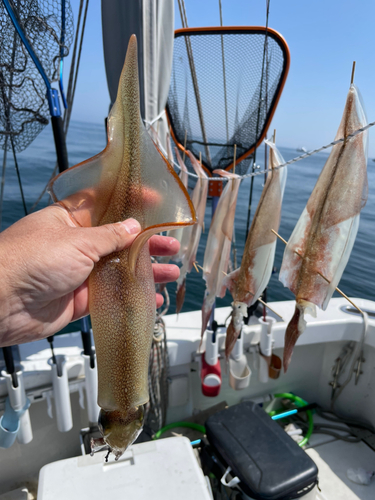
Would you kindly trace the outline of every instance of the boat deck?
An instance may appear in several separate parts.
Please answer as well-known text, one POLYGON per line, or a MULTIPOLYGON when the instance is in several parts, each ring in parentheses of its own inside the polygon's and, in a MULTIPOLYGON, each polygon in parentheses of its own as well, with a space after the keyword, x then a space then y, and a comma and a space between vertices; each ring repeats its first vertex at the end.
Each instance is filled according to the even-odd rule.
MULTIPOLYGON (((306 451, 316 464, 319 470, 319 487, 321 488, 322 496, 328 500, 338 499, 343 500, 373 500, 375 497, 375 480, 373 479, 369 485, 362 485, 352 482, 347 476, 348 469, 357 469, 361 468, 367 471, 375 471, 375 453, 373 449, 364 442, 352 443, 337 439, 327 435, 313 433, 309 441, 306 451)), ((318 416, 314 416, 314 422, 322 422, 325 421, 318 416)))

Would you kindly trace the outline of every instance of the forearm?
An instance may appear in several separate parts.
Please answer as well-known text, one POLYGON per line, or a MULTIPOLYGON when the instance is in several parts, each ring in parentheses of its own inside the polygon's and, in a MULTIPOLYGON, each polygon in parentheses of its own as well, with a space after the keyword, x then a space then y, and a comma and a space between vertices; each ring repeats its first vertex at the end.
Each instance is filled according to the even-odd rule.
POLYGON ((9 337, 10 326, 12 321, 13 315, 12 311, 16 306, 16 301, 14 298, 11 284, 11 280, 9 268, 9 260, 7 256, 9 249, 3 240, 2 234, 0 234, 0 278, 1 282, 0 289, 0 347, 4 346, 11 345, 9 337))

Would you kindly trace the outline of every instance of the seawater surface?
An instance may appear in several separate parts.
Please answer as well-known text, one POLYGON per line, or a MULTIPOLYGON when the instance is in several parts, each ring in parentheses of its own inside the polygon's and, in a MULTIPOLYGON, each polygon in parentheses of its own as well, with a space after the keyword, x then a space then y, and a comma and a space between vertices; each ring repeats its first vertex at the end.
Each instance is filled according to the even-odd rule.
MULTIPOLYGON (((357 237, 350 259, 342 277, 339 287, 349 296, 375 300, 375 292, 372 287, 375 282, 374 260, 375 256, 375 240, 373 236, 375 227, 375 163, 368 161, 369 194, 367 203, 361 213, 360 225, 357 237)), ((296 223, 309 197, 329 153, 318 153, 288 167, 288 175, 284 197, 281 222, 279 233, 287 240, 291 234, 296 223)), ((52 131, 47 127, 25 151, 17 155, 27 206, 30 209, 49 180, 55 165, 56 159, 52 131)), ((79 122, 71 122, 67 140, 69 164, 73 165, 87 159, 104 149, 106 142, 106 135, 104 125, 79 122)), ((8 151, 4 193, 2 230, 24 215, 17 178, 12 155, 8 151)), ((250 178, 242 182, 239 193, 235 222, 238 260, 239 264, 245 243, 250 184, 250 178)), ((186 295, 183 311, 201 309, 205 287, 202 275, 194 270, 187 276, 186 295)), ((276 272, 272 275, 267 292, 267 301, 294 299, 293 294, 278 281, 278 272, 280 268, 285 244, 278 240, 275 261, 276 272)), ((202 236, 197 258, 198 262, 202 264, 211 216, 211 201, 208 199, 205 221, 205 232, 202 236)), ((251 214, 254 215, 264 182, 264 175, 255 176, 251 214)), ((299 155, 295 150, 281 147, 280 150, 286 161, 299 155)), ((176 284, 168 285, 171 299, 170 313, 174 313, 176 284)), ((261 146, 257 155, 257 164, 264 168, 264 151, 261 146)), ((232 299, 228 292, 226 298, 217 300, 217 306, 229 305, 232 299)), ((49 197, 46 193, 37 208, 41 208, 49 203, 49 197)))

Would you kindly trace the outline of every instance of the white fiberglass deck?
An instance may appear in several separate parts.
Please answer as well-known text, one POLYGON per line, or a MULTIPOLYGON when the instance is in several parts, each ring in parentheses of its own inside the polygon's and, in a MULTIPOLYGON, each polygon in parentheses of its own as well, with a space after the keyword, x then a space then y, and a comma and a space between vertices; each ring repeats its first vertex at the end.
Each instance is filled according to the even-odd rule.
MULTIPOLYGON (((348 469, 357 469, 361 468, 367 471, 375 471, 375 452, 363 442, 355 443, 349 443, 339 440, 332 440, 332 438, 325 441, 325 444, 318 444, 306 450, 306 451, 316 464, 319 470, 319 486, 324 496, 327 500, 375 500, 375 480, 373 479, 369 486, 354 483, 348 479, 347 474, 348 469)), ((309 443, 319 442, 319 435, 313 435, 309 443)))

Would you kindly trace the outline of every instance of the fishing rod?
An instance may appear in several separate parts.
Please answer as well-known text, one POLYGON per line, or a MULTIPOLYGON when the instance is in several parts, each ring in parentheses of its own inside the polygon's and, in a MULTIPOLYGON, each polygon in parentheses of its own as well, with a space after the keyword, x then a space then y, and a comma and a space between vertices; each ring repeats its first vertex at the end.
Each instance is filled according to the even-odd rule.
POLYGON ((13 355, 12 352, 12 347, 3 347, 2 349, 7 373, 11 376, 12 382, 13 387, 16 388, 18 387, 18 380, 15 368, 13 355))
MULTIPOLYGON (((47 91, 47 97, 57 157, 58 168, 60 173, 69 168, 66 141, 61 113, 58 90, 52 88, 50 81, 39 59, 25 33, 21 25, 21 22, 17 13, 12 6, 10 0, 2 0, 15 29, 18 34, 41 76, 45 84, 47 91)), ((81 319, 81 334, 84 354, 90 356, 90 367, 95 367, 95 358, 93 352, 88 317, 81 319)), ((62 71, 63 49, 61 46, 60 51, 60 89, 65 108, 68 108, 63 90, 62 81, 62 71)), ((62 29, 60 43, 64 43, 65 37, 65 0, 62 0, 62 29)), ((53 336, 48 338, 52 352, 52 358, 55 365, 56 359, 53 347, 53 336)))
POLYGON ((27 51, 38 70, 45 84, 47 91, 47 97, 53 132, 59 168, 60 171, 64 170, 68 168, 68 158, 61 114, 58 91, 53 89, 46 73, 23 29, 17 13, 13 8, 9 0, 2 0, 4 5, 13 24, 27 51))

